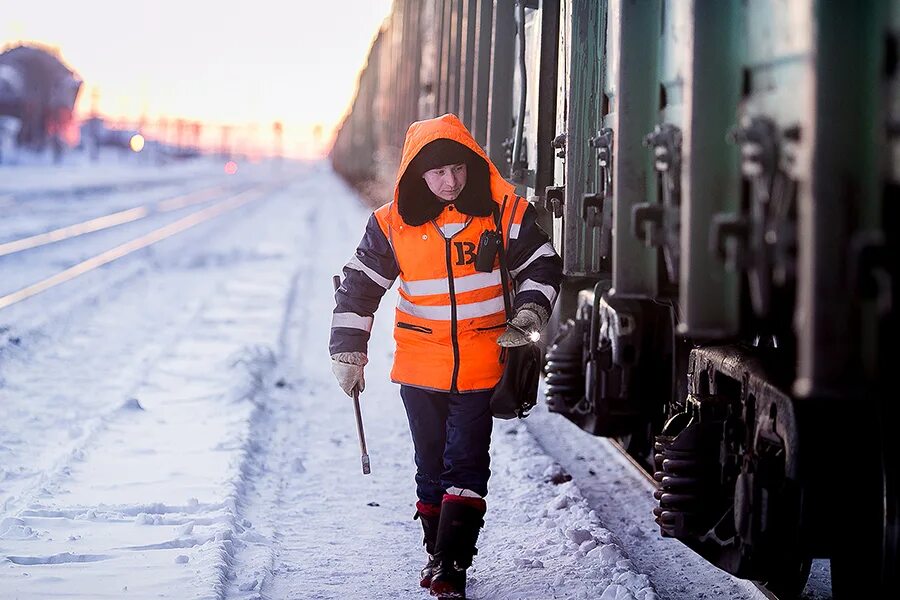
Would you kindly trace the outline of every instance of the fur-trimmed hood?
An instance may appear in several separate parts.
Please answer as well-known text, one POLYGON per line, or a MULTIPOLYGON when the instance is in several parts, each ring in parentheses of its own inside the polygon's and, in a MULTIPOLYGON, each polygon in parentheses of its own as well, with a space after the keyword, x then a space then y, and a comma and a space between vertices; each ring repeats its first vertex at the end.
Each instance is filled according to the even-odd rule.
POLYGON ((428 144, 439 139, 447 139, 459 144, 465 149, 467 170, 467 182, 460 195, 452 204, 463 214, 482 217, 492 215, 495 205, 502 203, 503 195, 515 194, 514 187, 503 179, 496 168, 466 128, 455 115, 447 114, 437 118, 415 122, 409 127, 404 144, 394 195, 394 207, 405 224, 412 226, 421 225, 437 217, 446 205, 431 192, 414 160, 428 144))

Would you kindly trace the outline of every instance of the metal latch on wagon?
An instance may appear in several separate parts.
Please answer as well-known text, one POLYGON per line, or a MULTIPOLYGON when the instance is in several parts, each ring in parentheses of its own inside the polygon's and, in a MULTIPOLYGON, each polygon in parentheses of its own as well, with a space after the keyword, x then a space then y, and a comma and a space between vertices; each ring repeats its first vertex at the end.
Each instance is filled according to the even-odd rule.
POLYGON ((550 186, 545 189, 544 200, 544 207, 551 213, 554 218, 562 218, 564 213, 565 195, 565 186, 550 186))
POLYGON ((599 169, 598 189, 597 193, 583 195, 582 218, 589 227, 600 227, 602 223, 602 218, 605 201, 612 197, 612 166, 613 132, 612 128, 603 128, 594 136, 590 138, 589 143, 591 147, 596 149, 599 169))
MULTIPOLYGON (((564 213, 565 195, 565 186, 550 186, 545 188, 545 192, 543 197, 545 209, 552 214, 553 218, 562 218, 564 213)), ((556 156, 565 160, 566 154, 567 135, 564 133, 556 136, 551 142, 551 146, 557 151, 556 156)))

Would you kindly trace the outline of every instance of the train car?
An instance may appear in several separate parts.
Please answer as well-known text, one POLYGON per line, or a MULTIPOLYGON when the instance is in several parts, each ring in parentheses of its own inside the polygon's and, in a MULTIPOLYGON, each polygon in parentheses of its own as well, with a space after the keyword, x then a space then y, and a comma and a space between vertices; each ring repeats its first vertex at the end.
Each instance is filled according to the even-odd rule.
POLYGON ((58 154, 61 150, 64 131, 71 121, 74 108, 82 83, 79 77, 50 50, 35 45, 18 45, 0 52, 0 116, 12 117, 18 120, 17 142, 20 146, 40 150, 50 143, 58 154))
POLYGON ((331 156, 335 169, 386 202, 407 124, 449 112, 459 115, 501 170, 536 207, 562 258, 566 277, 551 326, 553 336, 544 356, 547 407, 595 435, 614 437, 658 481, 656 519, 662 535, 680 540, 715 565, 737 576, 761 581, 784 598, 802 591, 813 558, 830 558, 834 598, 851 598, 850 584, 865 572, 875 593, 896 589, 898 564, 898 455, 888 433, 899 413, 888 370, 889 344, 896 334, 900 89, 897 72, 900 1, 876 0, 855 3, 808 0, 396 0, 360 77, 358 94, 337 136, 331 156))

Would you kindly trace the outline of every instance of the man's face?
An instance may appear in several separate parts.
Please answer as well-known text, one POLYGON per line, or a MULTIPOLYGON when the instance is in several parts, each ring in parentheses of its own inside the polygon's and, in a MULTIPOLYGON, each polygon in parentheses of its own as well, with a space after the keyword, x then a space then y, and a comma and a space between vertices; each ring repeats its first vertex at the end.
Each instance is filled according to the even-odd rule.
POLYGON ((446 165, 426 171, 423 175, 425 181, 429 188, 437 197, 445 202, 452 202, 457 198, 466 184, 467 176, 467 169, 465 163, 454 164, 446 165))

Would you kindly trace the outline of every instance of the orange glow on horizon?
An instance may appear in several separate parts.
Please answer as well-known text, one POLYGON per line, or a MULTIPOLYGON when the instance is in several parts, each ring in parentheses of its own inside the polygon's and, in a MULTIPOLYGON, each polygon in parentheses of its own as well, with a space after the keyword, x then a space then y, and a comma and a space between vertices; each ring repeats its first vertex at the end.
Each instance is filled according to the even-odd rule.
POLYGON ((60 3, 53 0, 31 0, 5 6, 0 24, 0 47, 12 46, 16 40, 34 41, 58 50, 62 60, 84 80, 76 106, 76 119, 100 114, 111 124, 141 131, 145 139, 195 144, 207 150, 307 158, 323 155, 329 148, 336 129, 351 101, 368 49, 393 1, 389 0, 333 0, 328 3, 284 3, 273 0, 258 0, 247 10, 224 10, 219 2, 162 0, 152 3, 123 3, 112 0, 81 0, 77 3, 60 3), (186 124, 200 124, 198 133, 186 124), (281 123, 281 131, 276 133, 275 123, 281 123))

